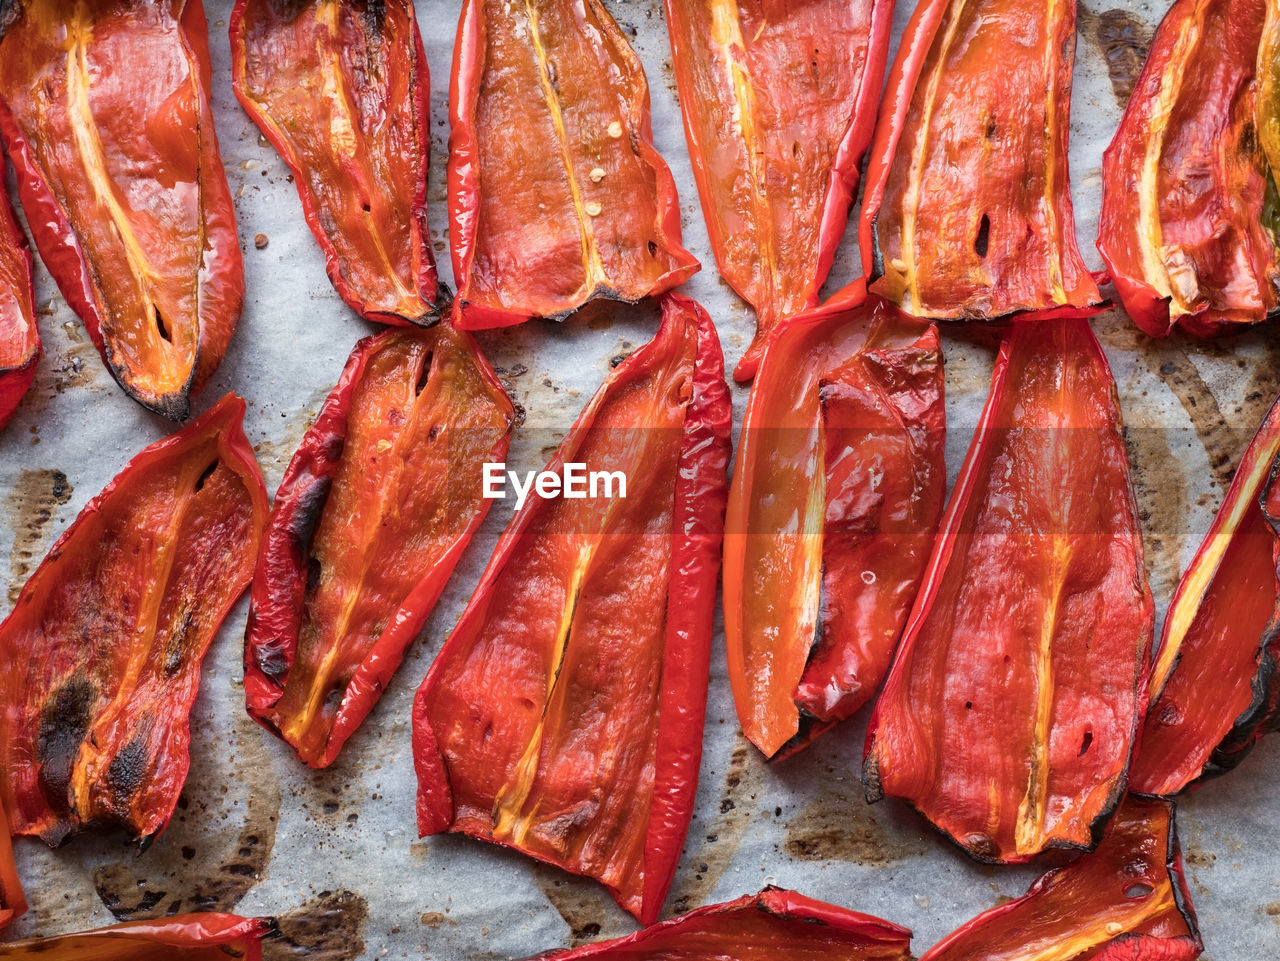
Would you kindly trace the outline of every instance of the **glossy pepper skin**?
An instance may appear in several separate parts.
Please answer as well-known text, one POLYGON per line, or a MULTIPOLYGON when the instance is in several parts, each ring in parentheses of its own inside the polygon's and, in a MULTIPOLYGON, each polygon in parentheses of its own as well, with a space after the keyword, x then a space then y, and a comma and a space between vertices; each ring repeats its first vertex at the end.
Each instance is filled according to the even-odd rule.
POLYGON ((8 819, 0 806, 0 873, 0 930, 27 911, 27 906, 15 863, 8 827, 8 819))
POLYGON ((18 941, 0 944, 0 959, 42 959, 48 961, 229 961, 261 961, 261 940, 276 929, 272 919, 255 918, 249 919, 223 913, 191 913, 154 921, 131 922, 67 935, 18 941))
POLYGON ((25 236, 18 225, 6 194, 0 189, 0 431, 6 426, 33 381, 42 348, 35 315, 31 257, 25 236))
POLYGON ((1024 311, 1041 311, 1035 317, 1084 316, 1099 310, 1100 294, 1076 247, 1067 160, 1075 12, 1074 0, 1037 3, 1021 0, 920 0, 903 36, 887 85, 870 151, 859 238, 864 270, 872 289, 915 316, 950 320, 986 320, 1024 311))
POLYGON ((202 417, 138 454, 67 528, 23 588, 10 615, 0 626, 0 677, 4 677, 5 709, 0 716, 0 796, 13 835, 37 835, 54 845, 82 826, 120 825, 144 843, 164 828, 172 813, 188 771, 189 712, 197 694, 202 657, 224 618, 247 585, 269 506, 258 466, 241 426, 245 401, 229 394, 202 417))
POLYGON ((1096 851, 1040 877, 1024 896, 986 911, 944 939, 923 955, 920 961, 1148 961, 1193 961, 1200 956, 1202 945, 1183 874, 1171 803, 1129 798, 1121 805, 1096 851))
POLYGON ((451 830, 515 848, 540 860, 601 881, 623 907, 647 925, 656 919, 678 862, 693 804, 702 742, 713 611, 723 529, 731 409, 718 337, 708 315, 691 300, 669 293, 662 300, 663 321, 654 339, 620 363, 585 408, 546 470, 560 475, 566 463, 585 463, 588 471, 623 471, 627 477, 625 498, 546 499, 533 495, 506 529, 470 602, 418 691, 414 709, 414 752, 419 784, 418 819, 421 834, 451 830))
POLYGON ((859 164, 871 138, 888 49, 893 0, 830 0, 790 5, 758 0, 666 0, 667 19, 687 141, 713 251, 721 274, 757 314, 757 335, 733 374, 741 382, 753 378, 771 330, 784 319, 814 306, 843 234, 859 177, 859 164))
POLYGON ((562 319, 597 296, 632 302, 677 286, 698 269, 698 261, 681 246, 680 211, 674 179, 651 141, 648 85, 641 62, 600 0, 538 0, 520 5, 495 0, 464 0, 454 53, 448 181, 451 252, 462 312, 458 325, 470 329, 508 326, 535 317, 562 319))
POLYGON ((767 756, 792 753, 869 701, 883 679, 920 582, 945 499, 945 418, 942 358, 936 329, 906 317, 878 297, 866 298, 860 283, 848 299, 790 319, 774 330, 761 362, 743 423, 727 513, 723 589, 729 674, 744 734, 767 756))
POLYGON ((1254 115, 1259 79, 1256 72, 1267 4, 1264 0, 1177 0, 1163 19, 1118 129, 1103 159, 1103 194, 1098 243, 1129 315, 1145 333, 1162 337, 1178 326, 1200 336, 1211 336, 1263 321, 1280 307, 1280 254, 1276 245, 1277 201, 1254 115))
POLYGON ((707 906, 618 939, 537 956, 542 959, 561 961, 598 958, 604 961, 646 961, 659 958, 669 961, 767 961, 810 961, 818 957, 832 961, 909 961, 911 932, 897 925, 774 887, 767 887, 756 895, 742 897, 730 902, 707 906))
POLYGON ((1170 602, 1151 678, 1151 702, 1130 773, 1130 791, 1154 795, 1174 795, 1193 782, 1217 776, 1235 767, 1257 740, 1280 720, 1280 485, 1280 407, 1274 405, 1244 453, 1220 509, 1170 602))
POLYGON ((491 501, 482 497, 483 463, 504 461, 516 415, 495 374, 469 335, 441 324, 429 330, 391 330, 359 342, 337 384, 289 464, 276 497, 255 573, 245 647, 245 692, 249 712, 262 725, 285 739, 307 764, 326 767, 376 703, 426 619, 491 501))
POLYGON ((23 0, 0 23, 0 130, 17 172, 19 194, 38 251, 68 303, 81 318, 111 373, 130 396, 155 412, 177 421, 188 417, 190 395, 208 379, 224 355, 240 313, 245 285, 232 201, 219 153, 209 101, 210 67, 206 19, 200 0, 168 0, 159 4, 133 0, 23 0))
POLYGON ((973 857, 992 862, 1024 862, 1046 848, 1091 848, 1122 795, 1136 729, 1146 707, 1153 611, 1114 382, 1101 349, 1084 319, 1016 322, 1002 344, 988 400, 955 487, 898 652, 869 726, 865 772, 869 800, 884 795, 905 798, 973 857))
POLYGON ((239 102, 292 169, 308 225, 324 253, 328 275, 343 300, 366 319, 391 324, 430 324, 440 319, 435 308, 438 284, 426 214, 430 145, 428 68, 412 3, 407 0, 237 0, 230 22, 234 89, 239 102))

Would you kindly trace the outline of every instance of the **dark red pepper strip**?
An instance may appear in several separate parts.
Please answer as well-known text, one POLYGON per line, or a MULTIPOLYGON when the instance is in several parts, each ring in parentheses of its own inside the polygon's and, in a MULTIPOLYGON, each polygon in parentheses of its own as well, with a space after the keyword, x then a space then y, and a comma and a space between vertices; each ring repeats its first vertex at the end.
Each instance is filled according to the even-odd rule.
POLYGON ((943 374, 937 330, 906 317, 878 297, 867 298, 860 283, 830 304, 782 323, 770 337, 744 418, 726 524, 724 587, 725 629, 730 678, 744 734, 769 757, 791 754, 869 701, 884 677, 920 581, 945 500, 943 374))
POLYGON ((893 4, 884 0, 837 0, 791 5, 749 0, 666 0, 666 13, 686 135, 712 248, 722 276, 757 312, 757 334, 733 375, 741 382, 753 378, 770 331, 782 320, 814 306, 843 235, 859 176, 859 164, 871 138, 887 55, 893 4))
POLYGON ((18 225, 6 193, 0 189, 0 431, 6 426, 33 380, 42 348, 35 315, 31 257, 25 236, 18 225))
POLYGON ((319 0, 303 4, 274 0, 237 0, 230 23, 234 89, 239 102, 292 169, 308 225, 324 253, 329 278, 344 301, 367 319, 389 324, 430 324, 439 319, 435 306, 438 284, 426 214, 428 162, 430 151, 428 67, 413 7, 407 0, 319 0))
POLYGON ((0 806, 0 930, 27 911, 27 905, 16 867, 8 825, 8 817, 0 806))
POLYGON ((188 417, 189 395, 200 388, 220 363, 236 325, 243 301, 244 279, 233 204, 220 157, 208 95, 211 80, 206 17, 200 0, 177 0, 141 5, 123 0, 77 7, 69 17, 61 0, 24 0, 0 28, 0 130, 17 173, 18 191, 36 247, 67 302, 80 317, 113 376, 130 396, 151 410, 177 421, 188 417))
POLYGON ((45 961, 81 961, 90 957, 96 961, 252 961, 260 961, 262 955, 261 940, 276 930, 275 921, 267 918, 244 918, 224 913, 194 913, 170 917, 160 921, 136 921, 73 934, 17 941, 0 944, 0 958, 12 959, 39 958, 45 961))
POLYGON ((885 921, 771 886, 756 894, 725 903, 706 906, 618 939, 586 945, 570 950, 549 952, 537 957, 549 961, 584 961, 589 958, 611 961, 720 961, 729 957, 738 961, 810 961, 819 957, 828 961, 910 961, 910 931, 885 921))
POLYGON ((1071 203, 1067 156, 1075 12, 1075 0, 1034 3, 1025 0, 920 0, 901 40, 873 137, 858 238, 870 289, 919 318, 987 320, 1022 311, 1037 311, 1033 319, 1086 316, 1102 309, 1101 296, 1078 251, 1071 203))
POLYGON ((919 961, 1040 961, 1050 957, 1058 961, 1193 961, 1201 955, 1201 941, 1182 870, 1172 803, 1129 798, 1122 804, 1096 851, 1040 877, 1024 896, 984 912, 934 946, 919 961))
POLYGON ((406 328, 362 340, 283 475, 256 569, 245 646, 245 692, 249 713, 263 726, 285 739, 306 763, 319 768, 333 763, 343 744, 373 708, 424 623, 491 502, 480 495, 483 463, 504 461, 516 414, 499 381, 469 335, 442 324, 428 331, 406 328))
POLYGON ((419 782, 418 815, 422 834, 452 830, 513 847, 541 860, 603 881, 620 904, 647 924, 657 918, 691 815, 701 748, 715 587, 722 531, 731 412, 718 339, 707 313, 691 301, 670 293, 663 298, 663 321, 655 338, 618 365, 581 414, 546 471, 562 475, 566 463, 583 463, 590 471, 623 471, 627 477, 626 498, 531 499, 505 531, 476 592, 417 693, 414 710, 414 752, 419 782))
POLYGON ((1280 484, 1280 406, 1273 406, 1243 455, 1222 504, 1169 605, 1151 680, 1151 702, 1130 773, 1130 791, 1168 797, 1199 781, 1221 775, 1237 765, 1254 744, 1280 719, 1280 484))
POLYGON ((1159 27, 1116 134, 1104 155, 1102 204, 1097 245, 1107 263, 1128 313, 1139 327, 1152 336, 1165 336, 1177 325, 1198 336, 1211 336, 1263 321, 1280 307, 1280 257, 1275 234, 1280 208, 1255 123, 1256 71, 1267 3, 1260 0, 1181 0, 1171 7, 1159 27))
POLYGON ((897 655, 869 725, 865 769, 869 799, 891 795, 909 800, 944 833, 982 861, 1024 862, 1047 848, 1091 848, 1122 795, 1138 722, 1146 711, 1153 610, 1114 382, 1103 353, 1085 319, 1016 322, 1002 344, 986 406, 957 481, 897 655))
POLYGON ((189 712, 197 694, 202 658, 227 613, 248 584, 269 505, 258 466, 242 428, 245 401, 228 394, 205 415, 141 452, 81 511, 27 582, 0 630, 0 678, 7 710, 0 714, 0 798, 14 835, 39 835, 52 845, 90 823, 120 825, 145 843, 163 829, 173 812, 189 768, 189 712))
POLYGON ((515 5, 495 0, 464 0, 455 47, 450 101, 451 127, 448 181, 451 250, 462 315, 456 323, 470 330, 506 326, 537 317, 561 319, 596 297, 633 302, 676 287, 700 268, 697 260, 681 246, 680 209, 674 178, 652 143, 648 87, 643 65, 600 0, 541 0, 515 5))

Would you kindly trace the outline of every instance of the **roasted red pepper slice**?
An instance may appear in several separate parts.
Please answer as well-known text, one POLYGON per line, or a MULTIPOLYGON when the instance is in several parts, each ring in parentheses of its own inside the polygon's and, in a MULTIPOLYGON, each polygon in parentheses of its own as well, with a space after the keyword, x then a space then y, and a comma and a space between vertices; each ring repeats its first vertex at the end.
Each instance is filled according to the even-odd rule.
POLYGON ((988 400, 950 501, 924 579, 868 732, 867 795, 905 797, 973 856, 990 861, 1024 861, 1048 847, 1091 848, 1123 792, 1135 731, 1145 707, 1153 613, 1115 386, 1105 358, 1085 319, 1016 322, 1001 347, 988 400))
POLYGON ((222 913, 195 913, 174 916, 161 921, 138 921, 66 935, 18 941, 0 944, 0 958, 38 958, 44 961, 209 961, 258 961, 262 956, 261 939, 276 929, 273 920, 258 918, 249 919, 222 913))
POLYGON ((7 708, 0 716, 0 797, 14 835, 38 835, 55 845, 79 827, 97 823, 119 825, 146 841, 162 830, 172 813, 188 771, 189 712, 197 693, 202 657, 219 626, 248 583, 269 505, 258 466, 241 426, 245 404, 229 394, 212 409, 179 432, 146 448, 78 515, 27 582, 0 630, 0 668, 7 708))
POLYGON ((667 19, 687 141, 713 251, 722 276, 757 312, 757 336, 734 372, 742 382, 753 378, 770 331, 782 320, 817 304, 819 292, 843 236, 863 154, 870 141, 886 61, 893 8, 892 0, 827 0, 793 5, 757 0, 666 0, 667 19))
POLYGON ((326 767, 376 703, 426 619, 491 501, 480 496, 483 463, 504 461, 515 417, 513 408, 494 373, 468 334, 440 325, 428 331, 396 330, 362 340, 285 472, 257 564, 245 647, 245 691, 250 714, 289 743, 311 766, 326 767))
POLYGON ((810 961, 818 957, 832 961, 910 961, 910 931, 875 917, 848 910, 770 886, 757 894, 726 903, 707 906, 642 930, 626 937, 538 956, 559 961, 600 958, 610 961, 721 961, 810 961))
POLYGON ((641 62, 600 0, 533 0, 519 5, 497 0, 464 0, 455 49, 451 93, 451 130, 448 180, 451 251, 463 311, 459 324, 471 329, 507 326, 535 317, 563 318, 596 296, 633 302, 677 286, 698 269, 698 261, 681 246, 680 213, 674 178, 651 142, 648 83, 641 62))
POLYGON ((406 0, 237 0, 230 24, 235 93, 242 106, 278 150, 294 174, 306 219, 323 251, 330 280, 345 302, 367 319, 394 324, 435 322, 438 283, 426 215, 427 174, 430 149, 428 68, 412 4, 406 0))
POLYGON ((1096 851, 1040 877, 1024 896, 984 912, 934 946, 919 961, 1139 961, 1195 961, 1202 947, 1182 868, 1171 803, 1130 798, 1121 805, 1096 851))
POLYGON ((1075 0, 920 0, 901 41, 872 144, 860 228, 864 273, 875 282, 870 287, 915 316, 944 319, 989 319, 1020 311, 1044 311, 1037 318, 1087 315, 1099 309, 1100 294, 1078 251, 1070 196, 1067 151, 1075 28, 1075 0))
POLYGON ((655 920, 671 882, 694 802, 701 748, 716 579, 720 560, 731 410, 718 337, 707 314, 691 301, 670 293, 663 298, 663 322, 655 338, 617 367, 581 414, 546 470, 561 476, 569 463, 626 475, 625 498, 531 498, 504 533, 475 593, 424 681, 414 706, 414 751, 419 780, 418 819, 423 834, 452 830, 513 847, 541 860, 603 882, 623 907, 647 924, 655 920))
POLYGON ((1262 0, 1177 0, 1162 21, 1113 141, 1105 154, 1098 247, 1108 265, 1128 313, 1145 333, 1162 337, 1178 325, 1202 337, 1262 321, 1280 305, 1280 259, 1274 231, 1280 224, 1280 208, 1255 125, 1256 69, 1267 3, 1262 0))
POLYGON ((8 7, 9 16, 0 20, 0 128, 17 172, 19 193, 37 249, 68 303, 80 317, 112 374, 130 396, 157 413, 180 421, 189 413, 189 395, 206 381, 222 359, 238 319, 245 289, 232 200, 219 153, 209 102, 210 68, 206 19, 200 0, 106 0, 68 5, 60 0, 26 0, 8 7))
POLYGON ((7 425, 34 378, 41 351, 41 343, 35 315, 31 257, 25 237, 17 223, 6 194, 0 189, 0 430, 7 425))
POLYGON ((768 756, 794 751, 868 702, 883 680, 919 584, 945 500, 943 369, 937 330, 907 318, 875 296, 801 315, 777 327, 763 356, 744 420, 726 521, 724 604, 729 673, 744 734, 768 756))
POLYGON ((1280 406, 1274 405, 1243 455, 1224 500, 1202 544, 1171 600, 1152 674, 1150 706, 1130 774, 1130 791, 1154 795, 1173 795, 1194 781, 1219 775, 1234 767, 1276 720, 1280 707, 1280 490, 1280 406))

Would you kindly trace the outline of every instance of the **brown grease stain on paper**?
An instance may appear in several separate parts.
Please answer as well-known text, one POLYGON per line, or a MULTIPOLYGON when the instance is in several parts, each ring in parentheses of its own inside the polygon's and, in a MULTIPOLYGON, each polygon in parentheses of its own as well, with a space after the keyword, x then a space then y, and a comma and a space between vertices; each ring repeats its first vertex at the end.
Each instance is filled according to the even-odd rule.
POLYGON ((325 891, 293 911, 277 916, 278 936, 263 941, 263 961, 291 961, 296 958, 311 961, 350 961, 364 954, 363 928, 368 917, 368 907, 364 898, 353 892, 343 890, 335 892, 325 891))
POLYGON ((58 506, 66 504, 75 490, 64 472, 54 469, 25 469, 19 472, 17 481, 5 501, 5 513, 14 529, 14 538, 10 553, 10 578, 8 588, 8 606, 12 607, 28 577, 38 563, 52 540, 49 529, 58 506))
POLYGON ((851 798, 839 793, 828 793, 813 799, 786 827, 785 851, 792 857, 802 861, 845 861, 872 867, 882 867, 925 852, 928 848, 922 836, 915 836, 888 820, 888 805, 869 806, 859 797, 851 798))

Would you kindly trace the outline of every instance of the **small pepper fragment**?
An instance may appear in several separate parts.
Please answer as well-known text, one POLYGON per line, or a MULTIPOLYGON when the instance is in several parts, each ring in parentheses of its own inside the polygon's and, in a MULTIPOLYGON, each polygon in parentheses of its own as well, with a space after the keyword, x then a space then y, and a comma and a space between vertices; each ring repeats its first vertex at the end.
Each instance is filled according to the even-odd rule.
POLYGON ((988 910, 939 942, 919 961, 1149 961, 1195 961, 1203 947, 1183 875, 1171 803, 1130 798, 1124 801, 1096 850, 1069 865, 1043 874, 1024 896, 988 910))
POLYGON ((426 213, 427 172, 430 151, 428 67, 413 7, 407 0, 313 0, 303 3, 274 0, 237 0, 230 22, 234 90, 239 101, 291 168, 309 227, 324 252, 329 279, 345 302, 367 319, 392 324, 430 324, 440 319, 435 308, 438 283, 426 213))
POLYGON ((1212 336, 1262 321, 1280 307, 1280 259, 1275 232, 1280 226, 1280 204, 1262 146, 1264 98, 1257 97, 1264 75, 1257 71, 1267 3, 1263 0, 1178 0, 1164 16, 1115 136, 1104 155, 1102 204, 1097 245, 1109 267, 1128 313, 1145 333, 1163 337, 1177 325, 1198 336, 1212 336), (1255 99, 1260 117, 1255 127, 1255 99))
POLYGON ((17 941, 0 944, 0 959, 42 959, 46 961, 227 961, 261 961, 261 939, 275 930, 274 920, 262 918, 248 919, 223 913, 193 913, 170 917, 160 921, 137 921, 66 935, 17 941))
POLYGON ((901 40, 872 142, 859 234, 864 270, 872 290, 917 317, 982 321, 1021 311, 1039 311, 1034 319, 1089 315, 1101 308, 1101 295, 1078 250, 1070 195, 1067 150, 1075 27, 1075 0, 920 0, 901 40))
POLYGON ((869 726, 865 767, 868 798, 902 796, 977 859, 995 862, 1021 862, 1048 848, 1091 848, 1122 795, 1137 724, 1145 711, 1153 612, 1114 381, 1101 349, 1084 319, 1016 322, 1001 346, 987 402, 957 482, 897 655, 869 726))
POLYGON ((707 314, 691 300, 669 293, 662 298, 663 321, 654 339, 618 365, 582 412, 546 470, 561 475, 567 463, 585 463, 587 471, 623 472, 625 497, 547 498, 532 495, 505 531, 471 600, 418 691, 414 709, 414 752, 419 784, 418 819, 422 834, 450 830, 506 845, 561 868, 601 880, 621 905, 647 925, 655 920, 670 885, 692 811, 702 744, 714 601, 723 527, 731 408, 718 338, 707 314))
POLYGON ((145 843, 163 829, 172 814, 188 770, 189 712, 197 694, 202 658, 223 619, 249 582, 257 546, 269 509, 259 468, 241 426, 245 401, 228 394, 204 416, 138 454, 67 528, 23 588, 9 617, 0 625, 0 670, 8 709, 0 715, 0 795, 13 835, 38 835, 55 846, 77 829, 92 824, 120 825, 145 843))
POLYGON ((726 521, 724 584, 725 628, 730 677, 744 734, 769 757, 792 753, 869 701, 886 673, 920 581, 945 500, 943 369, 937 329, 909 319, 878 297, 866 298, 860 286, 851 299, 789 319, 774 330, 760 364, 742 429, 726 521))
POLYGON ((1167 797, 1198 781, 1218 776, 1233 768, 1280 717, 1280 485, 1280 403, 1273 406, 1244 453, 1223 502, 1170 603, 1151 679, 1151 703, 1130 772, 1130 791, 1167 797))
POLYGON ((886 62, 893 5, 889 0, 830 0, 790 5, 754 0, 666 0, 667 19, 687 141, 713 251, 722 276, 757 312, 757 334, 733 374, 740 382, 752 379, 771 330, 782 320, 815 305, 843 235, 863 155, 870 141, 886 62))
POLYGON ((537 956, 548 961, 575 961, 598 958, 610 961, 718 961, 729 958, 739 961, 807 961, 818 958, 834 961, 910 961, 910 931, 880 919, 815 900, 770 885, 756 895, 698 909, 621 938, 537 956))
POLYGON ((8 824, 8 818, 0 806, 0 930, 27 911, 27 905, 16 867, 8 824))
POLYGON ((532 0, 518 5, 496 0, 464 0, 455 48, 451 95, 451 129, 448 180, 451 251, 462 311, 458 326, 474 329, 513 325, 534 317, 562 319, 597 296, 632 302, 677 286, 699 269, 697 260, 681 246, 680 213, 674 178, 651 142, 648 86, 641 62, 600 0, 532 0))
POLYGON ((480 495, 483 463, 504 461, 515 419, 514 410, 493 371, 469 335, 444 324, 428 330, 390 330, 357 344, 339 381, 290 462, 275 501, 255 573, 245 645, 245 691, 249 714, 292 746, 308 765, 326 767, 374 706, 430 612, 491 502, 480 495))
POLYGON ((61 0, 23 0, 0 18, 0 129, 17 173, 19 195, 41 258, 122 388, 146 408, 177 421, 188 417, 190 394, 203 386, 223 357, 241 311, 245 283, 231 195, 222 165, 209 102, 210 64, 206 19, 200 0, 65 2, 61 0))
POLYGON ((33 380, 42 348, 35 315, 31 257, 27 243, 4 191, 0 188, 0 431, 7 425, 33 380))

